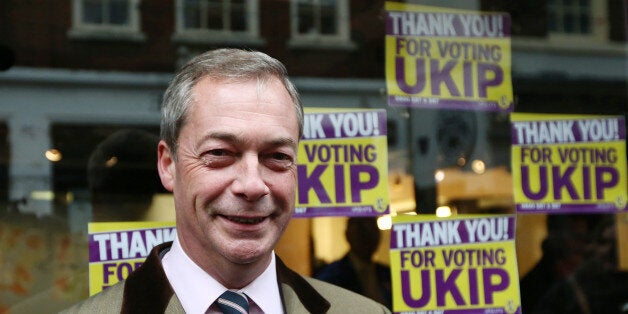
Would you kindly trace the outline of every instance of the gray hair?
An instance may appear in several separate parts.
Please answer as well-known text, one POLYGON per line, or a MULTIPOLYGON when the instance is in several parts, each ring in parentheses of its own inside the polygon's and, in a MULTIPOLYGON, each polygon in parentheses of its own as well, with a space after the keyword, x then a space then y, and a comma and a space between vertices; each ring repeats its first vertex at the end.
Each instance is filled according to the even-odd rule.
POLYGON ((245 81, 255 79, 260 84, 273 77, 280 79, 292 99, 296 110, 299 130, 299 140, 302 136, 303 122, 303 108, 296 88, 289 78, 285 66, 279 61, 261 52, 238 49, 225 48, 206 52, 191 59, 173 78, 166 91, 162 102, 161 123, 161 137, 171 149, 174 161, 175 160, 180 130, 185 125, 187 114, 192 102, 192 90, 198 81, 207 77, 214 79, 233 81, 245 81))

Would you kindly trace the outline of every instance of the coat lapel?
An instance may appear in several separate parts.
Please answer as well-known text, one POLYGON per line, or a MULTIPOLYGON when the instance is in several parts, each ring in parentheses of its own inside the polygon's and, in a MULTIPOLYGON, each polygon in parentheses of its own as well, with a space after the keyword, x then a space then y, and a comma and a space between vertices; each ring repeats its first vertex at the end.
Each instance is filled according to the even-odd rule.
MULTIPOLYGON (((160 254, 165 250, 170 250, 171 241, 157 246, 152 250, 142 266, 130 274, 125 283, 124 292, 124 296, 121 313, 164 313, 167 308, 171 308, 177 304, 168 305, 175 294, 170 285, 162 266, 160 254)), ((175 303, 179 300, 174 300, 175 303)))
POLYGON ((326 313, 331 304, 322 296, 302 277, 297 273, 290 269, 282 262, 280 258, 276 256, 276 262, 277 276, 279 283, 280 291, 284 307, 285 313, 298 313, 304 310, 310 313, 326 313))

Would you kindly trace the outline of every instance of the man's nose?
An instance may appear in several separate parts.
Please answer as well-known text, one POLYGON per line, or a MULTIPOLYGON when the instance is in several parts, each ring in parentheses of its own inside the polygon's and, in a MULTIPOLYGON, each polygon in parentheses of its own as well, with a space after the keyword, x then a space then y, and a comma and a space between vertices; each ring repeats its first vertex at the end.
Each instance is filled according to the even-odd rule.
POLYGON ((243 155, 239 165, 235 170, 239 172, 236 175, 236 179, 233 184, 233 189, 234 193, 240 195, 249 201, 255 201, 268 194, 269 194, 270 190, 265 181, 263 175, 263 167, 259 160, 259 156, 252 155, 243 155))

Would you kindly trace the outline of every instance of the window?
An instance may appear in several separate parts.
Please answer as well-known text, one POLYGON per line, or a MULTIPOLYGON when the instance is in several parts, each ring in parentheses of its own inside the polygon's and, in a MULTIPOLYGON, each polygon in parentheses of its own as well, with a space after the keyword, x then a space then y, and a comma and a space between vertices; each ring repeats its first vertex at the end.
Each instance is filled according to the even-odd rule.
POLYGON ((178 41, 196 43, 208 43, 206 42, 258 45, 263 43, 259 37, 258 0, 176 0, 176 10, 175 14, 176 22, 176 33, 174 39, 178 41))
POLYGON ((550 38, 573 37, 581 37, 593 38, 604 41, 608 38, 606 6, 605 1, 579 0, 550 0, 547 5, 548 21, 548 31, 550 38))
POLYGON ((290 44, 293 46, 305 46, 309 48, 322 46, 327 47, 331 46, 349 48, 354 46, 350 43, 349 32, 349 4, 347 0, 297 0, 291 2, 291 39, 290 44))
POLYGON ((102 39, 119 40, 123 39, 130 40, 144 40, 145 38, 140 29, 139 0, 73 0, 73 26, 68 35, 75 39, 92 38, 102 39))

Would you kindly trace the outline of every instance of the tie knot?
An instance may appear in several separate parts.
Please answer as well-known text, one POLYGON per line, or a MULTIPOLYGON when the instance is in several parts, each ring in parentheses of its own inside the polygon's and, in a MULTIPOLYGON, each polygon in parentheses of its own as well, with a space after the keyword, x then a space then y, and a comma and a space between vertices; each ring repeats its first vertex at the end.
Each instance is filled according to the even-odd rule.
POLYGON ((227 290, 218 298, 217 303, 219 307, 224 314, 247 314, 249 310, 248 300, 245 294, 237 292, 227 290))

